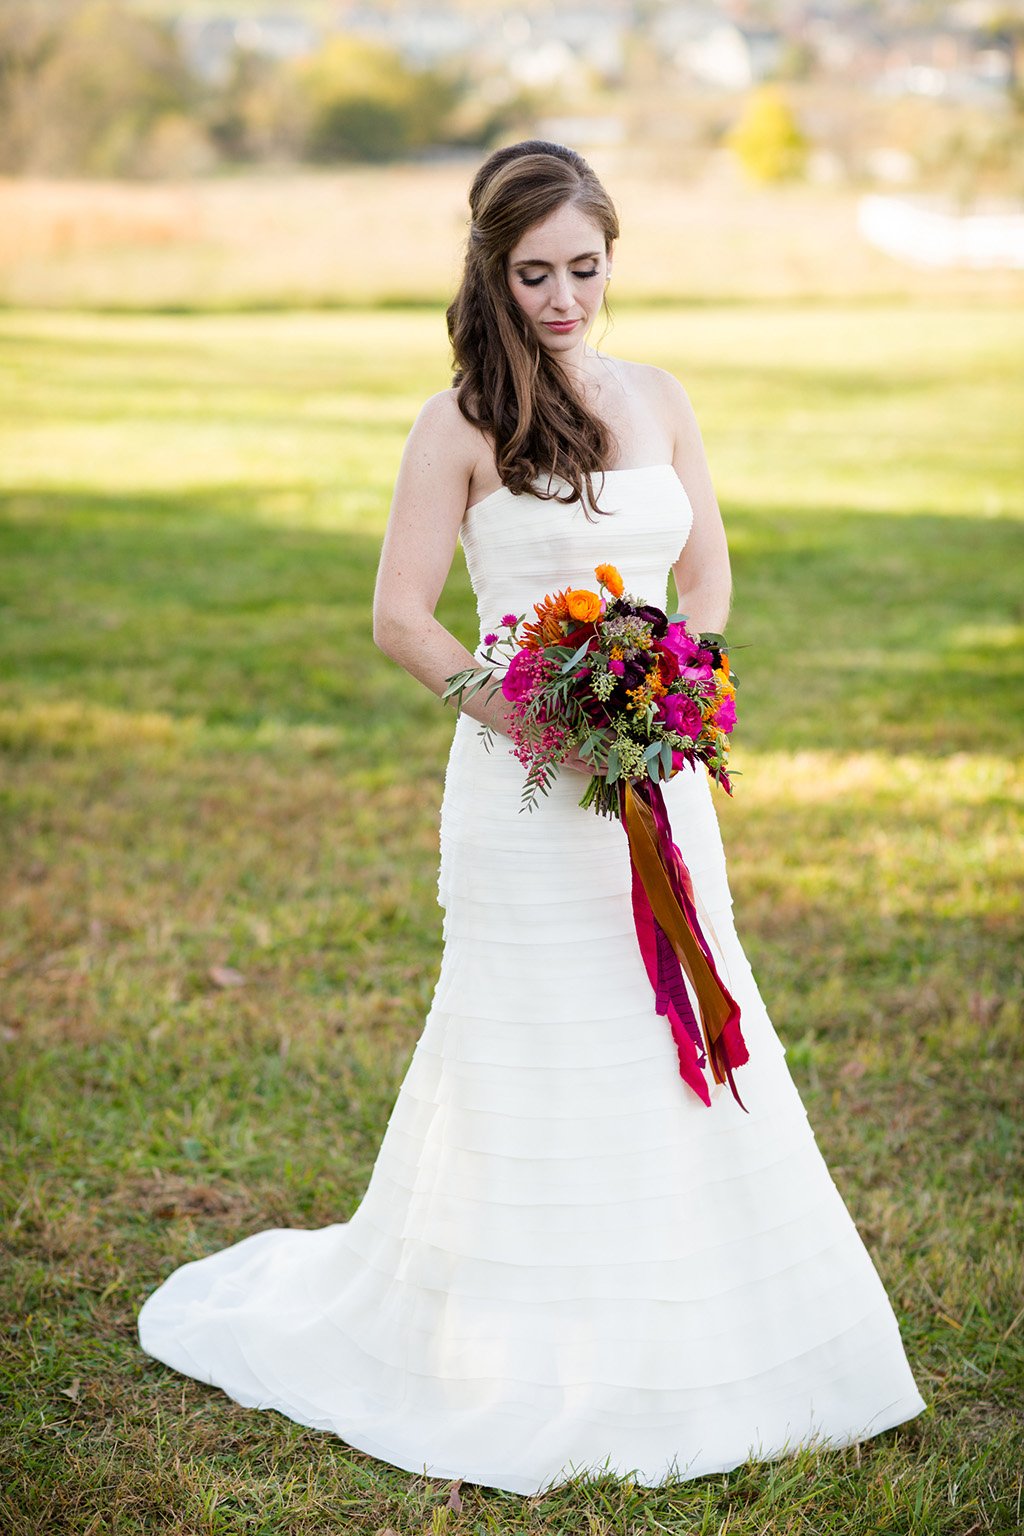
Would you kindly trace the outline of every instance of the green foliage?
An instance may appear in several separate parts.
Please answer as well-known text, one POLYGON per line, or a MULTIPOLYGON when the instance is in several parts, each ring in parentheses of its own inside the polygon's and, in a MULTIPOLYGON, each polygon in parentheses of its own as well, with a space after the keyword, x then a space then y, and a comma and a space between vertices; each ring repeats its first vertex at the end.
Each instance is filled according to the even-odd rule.
POLYGON ((778 85, 767 84, 759 87, 748 97, 738 122, 725 136, 725 142, 733 151, 752 180, 763 182, 775 182, 802 176, 809 142, 800 129, 786 96, 778 85))
POLYGON ((236 162, 299 157, 306 123, 303 105, 293 75, 278 64, 249 50, 238 49, 234 54, 228 79, 220 90, 212 93, 204 105, 203 116, 210 138, 225 159, 236 162))
POLYGON ((927 184, 941 189, 960 212, 967 212, 983 194, 997 194, 1001 188, 1019 199, 1024 199, 1024 105, 1023 101, 1016 111, 984 118, 965 114, 951 117, 942 128, 925 141, 918 152, 920 170, 927 184))
POLYGON ((149 156, 170 124, 184 124, 194 104, 194 92, 179 55, 170 27, 111 0, 62 0, 43 11, 24 0, 12 0, 0 28, 0 169, 58 174, 121 175, 146 171, 149 156))
POLYGON ((314 56, 296 67, 296 77, 307 118, 305 149, 310 159, 321 161, 388 161, 435 141, 443 132, 445 119, 455 102, 455 89, 439 72, 411 70, 393 50, 356 39, 337 37, 330 39, 314 56))
POLYGON ((323 162, 392 160, 466 131, 466 123, 451 116, 469 87, 436 70, 414 70, 390 49, 343 36, 332 35, 313 56, 288 66, 236 49, 229 78, 221 87, 203 86, 187 73, 170 20, 156 19, 123 0, 59 0, 43 8, 29 0, 7 0, 0 12, 0 172, 101 176, 181 174, 207 169, 217 154, 235 160, 294 157, 323 162))

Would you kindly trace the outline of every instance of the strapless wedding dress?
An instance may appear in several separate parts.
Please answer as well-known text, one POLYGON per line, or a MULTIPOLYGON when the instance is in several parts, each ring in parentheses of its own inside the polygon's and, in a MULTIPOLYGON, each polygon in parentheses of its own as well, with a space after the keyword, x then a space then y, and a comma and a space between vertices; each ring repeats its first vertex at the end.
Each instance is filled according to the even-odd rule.
MULTIPOLYGON (((433 1000, 384 1133, 365 1196, 349 1220, 319 1230, 269 1229, 176 1270, 144 1303, 138 1325, 148 1354, 254 1408, 270 1408, 406 1470, 532 1495, 579 1472, 631 1473, 643 1486, 731 1469, 749 1457, 769 1460, 806 1444, 842 1446, 912 1418, 926 1407, 912 1375, 889 1298, 819 1149, 735 929, 722 842, 706 770, 684 769, 663 788, 674 834, 717 938, 751 1058, 735 1074, 746 1114, 723 1085, 713 1088, 710 1108, 682 1080, 668 1022, 657 1013, 632 922, 628 849, 622 825, 577 808, 585 777, 565 771, 533 813, 519 811, 523 772, 501 737, 486 751, 476 722, 463 714, 456 723, 441 805, 439 895, 444 950, 433 1000)), ((582 507, 499 490, 467 511, 461 534, 484 632, 558 587, 593 584, 596 563, 613 562, 629 590, 662 605, 693 511, 672 465, 609 471, 599 503, 615 514, 587 520, 582 507)))

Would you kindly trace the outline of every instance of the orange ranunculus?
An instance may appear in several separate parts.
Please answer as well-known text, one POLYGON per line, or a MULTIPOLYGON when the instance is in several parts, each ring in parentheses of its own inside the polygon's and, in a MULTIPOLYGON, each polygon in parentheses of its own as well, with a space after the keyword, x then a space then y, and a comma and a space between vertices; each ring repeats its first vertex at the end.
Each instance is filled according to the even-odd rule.
POLYGON ((600 616, 602 609, 601 599, 597 594, 587 589, 575 589, 569 591, 567 597, 569 615, 578 622, 588 623, 596 621, 600 616))
POLYGON ((561 643, 565 637, 561 622, 569 617, 568 598, 570 589, 565 589, 560 592, 546 596, 534 605, 537 621, 523 625, 523 642, 528 648, 540 649, 547 645, 561 643))
POLYGON ((723 671, 728 679, 730 672, 730 666, 728 656, 725 652, 721 652, 721 666, 719 670, 723 671))
POLYGON ((616 598, 622 595, 624 588, 623 579, 618 571, 613 565, 605 563, 598 566, 595 570, 595 574, 599 582, 616 598))

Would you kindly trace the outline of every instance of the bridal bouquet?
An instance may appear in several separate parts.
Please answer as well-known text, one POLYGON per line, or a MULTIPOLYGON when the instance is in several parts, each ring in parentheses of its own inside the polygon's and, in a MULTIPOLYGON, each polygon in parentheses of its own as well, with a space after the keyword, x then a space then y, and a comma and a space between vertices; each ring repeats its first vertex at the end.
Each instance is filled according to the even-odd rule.
MULTIPOLYGON (((488 666, 504 661, 508 666, 500 680, 495 670, 468 669, 449 678, 444 698, 456 697, 459 704, 489 682, 511 703, 510 732, 514 752, 526 769, 522 809, 534 809, 538 793, 546 794, 561 764, 573 749, 596 769, 579 803, 606 815, 621 816, 620 780, 667 780, 687 762, 703 761, 711 775, 731 794, 726 764, 729 736, 735 724, 736 675, 731 670, 725 638, 715 633, 690 634, 682 614, 671 615, 623 590, 623 580, 614 566, 603 564, 594 569, 601 592, 567 588, 534 604, 536 619, 528 624, 515 614, 505 614, 495 632, 484 636, 488 666)), ((494 732, 483 726, 481 733, 489 746, 494 732)))
MULTIPOLYGON (((488 684, 490 698, 499 688, 511 707, 508 718, 513 751, 526 770, 521 809, 533 809, 573 750, 595 769, 579 804, 622 821, 630 846, 634 924, 659 1014, 669 1017, 684 1079, 711 1105, 702 1068, 709 1057, 716 1082, 726 1082, 739 1103, 731 1069, 749 1059, 739 1027, 739 1008, 719 976, 705 928, 715 937, 705 913, 702 924, 690 875, 673 840, 660 785, 687 764, 703 763, 712 777, 732 794, 726 763, 735 720, 736 678, 723 635, 688 631, 685 614, 672 615, 628 592, 616 567, 602 563, 595 570, 599 591, 569 587, 536 602, 532 622, 510 612, 484 640, 486 668, 471 667, 449 677, 443 699, 455 699, 457 708, 488 684), (679 969, 687 974, 698 999, 703 1039, 679 969)), ((494 733, 485 725, 480 732, 489 748, 494 733)))

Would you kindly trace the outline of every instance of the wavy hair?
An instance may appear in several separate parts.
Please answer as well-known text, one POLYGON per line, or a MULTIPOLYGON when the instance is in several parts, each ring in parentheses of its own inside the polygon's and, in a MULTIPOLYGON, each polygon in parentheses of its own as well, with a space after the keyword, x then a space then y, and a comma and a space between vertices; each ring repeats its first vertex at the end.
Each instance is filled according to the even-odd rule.
POLYGON ((527 231, 566 203, 574 205, 604 232, 606 252, 620 231, 614 205, 590 166, 575 150, 542 140, 530 140, 494 151, 477 172, 469 194, 471 220, 461 284, 446 313, 453 353, 453 384, 462 416, 492 438, 497 469, 503 484, 517 495, 529 490, 542 498, 574 503, 585 494, 597 512, 592 476, 605 468, 615 449, 613 433, 586 405, 565 372, 539 343, 508 287, 507 256, 527 231), (543 474, 568 481, 570 495, 535 489, 534 481, 543 474))

